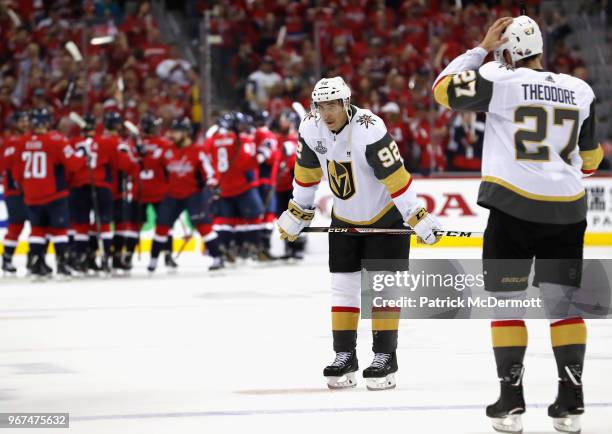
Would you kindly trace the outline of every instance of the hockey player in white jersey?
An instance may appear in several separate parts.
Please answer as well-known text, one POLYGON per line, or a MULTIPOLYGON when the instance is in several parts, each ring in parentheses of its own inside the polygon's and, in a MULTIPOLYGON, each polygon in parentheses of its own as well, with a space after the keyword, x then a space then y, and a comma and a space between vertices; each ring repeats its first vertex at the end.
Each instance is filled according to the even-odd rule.
MULTIPOLYGON (((536 274, 544 300, 559 299, 568 291, 579 287, 581 266, 586 218, 586 196, 581 177, 594 173, 602 159, 603 151, 594 138, 594 93, 587 83, 577 78, 544 70, 541 63, 543 48, 542 35, 536 22, 524 15, 516 18, 501 18, 494 23, 480 45, 456 58, 440 73, 433 86, 436 101, 448 109, 487 112, 482 163, 482 180, 477 203, 491 211, 484 236, 483 260, 486 273, 485 288, 501 297, 516 297, 524 292, 532 261, 536 259, 536 274), (489 51, 494 51, 495 61, 482 64, 489 51), (496 259, 519 259, 508 266, 506 260, 502 266, 496 259), (546 259, 557 260, 552 268, 546 259)), ((551 313, 551 338, 559 379, 557 399, 547 410, 556 430, 564 432, 580 432, 580 416, 584 410, 581 379, 586 345, 586 326, 579 314, 569 312, 551 313)), ((496 430, 506 432, 522 432, 521 414, 525 411, 522 386, 523 360, 527 344, 527 331, 524 321, 516 317, 492 322, 492 338, 501 392, 497 402, 486 408, 496 430)))
MULTIPOLYGON (((300 125, 293 195, 288 208, 277 221, 282 239, 295 240, 303 229, 310 225, 315 213, 314 196, 321 179, 326 179, 334 195, 333 200, 332 226, 344 227, 405 228, 405 223, 414 229, 418 237, 428 244, 437 242, 433 230, 441 228, 435 218, 427 213, 410 187, 412 179, 404 167, 397 145, 390 136, 382 120, 371 112, 350 104, 351 91, 341 77, 320 79, 312 93, 312 111, 305 116, 300 125)), ((360 315, 360 300, 362 259, 404 259, 403 269, 407 269, 410 241, 409 236, 368 235, 364 236, 329 233, 329 266, 331 274, 331 299, 333 346, 336 356, 334 362, 323 370, 330 388, 354 387, 358 364, 356 353, 357 326, 360 315)), ((374 361, 363 373, 368 388, 377 390, 395 387, 394 374, 397 370, 396 346, 400 311, 393 309, 372 311, 372 325, 374 361)))

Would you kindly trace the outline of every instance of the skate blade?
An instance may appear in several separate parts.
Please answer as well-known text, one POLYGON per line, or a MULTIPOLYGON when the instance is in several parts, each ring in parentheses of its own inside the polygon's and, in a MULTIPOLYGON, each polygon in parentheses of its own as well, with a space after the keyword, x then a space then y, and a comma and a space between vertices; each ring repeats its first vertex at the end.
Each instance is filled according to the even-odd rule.
POLYGON ((72 280, 73 276, 61 275, 56 275, 56 281, 61 282, 69 282, 72 280))
POLYGON ((354 388, 357 384, 356 377, 354 372, 350 372, 342 376, 332 377, 333 376, 327 377, 327 385, 329 389, 335 389, 333 390, 341 389, 354 388))
POLYGON ((558 432, 567 433, 577 434, 581 432, 581 424, 580 415, 571 415, 561 418, 553 418, 553 426, 558 432))
POLYGON ((502 418, 491 418, 493 429, 498 432, 507 433, 519 434, 523 432, 523 429, 521 415, 509 415, 502 418))
POLYGON ((386 377, 374 378, 366 378, 366 386, 368 390, 375 391, 385 390, 392 389, 396 387, 396 383, 394 373, 390 373, 386 377))

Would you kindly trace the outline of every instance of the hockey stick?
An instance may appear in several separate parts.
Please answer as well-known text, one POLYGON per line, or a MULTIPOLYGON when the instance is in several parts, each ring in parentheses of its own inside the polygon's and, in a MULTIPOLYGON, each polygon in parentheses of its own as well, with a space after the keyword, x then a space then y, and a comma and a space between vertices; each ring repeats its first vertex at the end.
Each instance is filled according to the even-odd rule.
POLYGON ((307 112, 301 103, 297 101, 294 101, 291 105, 292 109, 299 115, 300 119, 302 119, 306 116, 307 112))
MULTIPOLYGON (((102 240, 102 232, 97 192, 95 182, 94 170, 91 166, 91 156, 87 153, 87 165, 90 184, 90 191, 94 214, 94 221, 96 228, 96 238, 99 251, 104 255, 104 248, 102 240)), ((75 112, 70 112, 69 119, 79 126, 82 131, 86 127, 86 123, 82 117, 75 112)), ((93 141, 91 138, 87 138, 86 141, 90 147, 93 141)))
MULTIPOLYGON (((140 176, 140 170, 137 176, 137 186, 138 194, 136 198, 135 198, 137 206, 137 225, 136 229, 137 233, 137 240, 138 260, 140 263, 141 257, 141 245, 140 247, 141 240, 140 236, 141 232, 141 228, 140 226, 143 219, 143 215, 144 207, 142 207, 140 202, 142 191, 142 180, 140 176)), ((141 137, 138 127, 128 120, 124 121, 124 125, 132 135, 135 139, 138 147, 142 146, 141 137)), ((140 168, 142 169, 142 160, 140 159, 138 160, 140 168)), ((121 78, 121 86, 123 86, 123 81, 121 78)))
MULTIPOLYGON (((399 235, 416 235, 415 231, 411 229, 403 229, 399 228, 395 229, 387 228, 367 228, 349 227, 345 228, 341 227, 305 227, 302 232, 309 233, 341 233, 361 235, 376 234, 399 235)), ((453 237, 472 238, 483 235, 483 232, 465 231, 435 230, 433 234, 437 237, 445 236, 446 237, 453 237)))
MULTIPOLYGON (((83 60, 82 55, 77 46, 73 41, 68 41, 65 45, 65 49, 67 50, 77 65, 77 69, 79 69, 83 60)), ((65 94, 62 100, 62 106, 67 106, 74 95, 76 88, 76 74, 72 74, 69 80, 65 94)))

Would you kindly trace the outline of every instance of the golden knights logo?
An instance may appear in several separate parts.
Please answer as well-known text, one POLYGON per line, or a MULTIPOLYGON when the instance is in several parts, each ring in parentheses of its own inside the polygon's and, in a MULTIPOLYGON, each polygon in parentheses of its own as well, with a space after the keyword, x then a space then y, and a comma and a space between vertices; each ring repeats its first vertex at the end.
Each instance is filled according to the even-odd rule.
POLYGON ((364 114, 363 114, 357 119, 357 123, 358 123, 363 126, 367 129, 370 126, 368 125, 372 125, 376 122, 372 115, 364 114))
POLYGON ((347 200, 353 196, 356 191, 351 162, 337 162, 332 160, 328 162, 329 185, 334 195, 340 199, 347 200))

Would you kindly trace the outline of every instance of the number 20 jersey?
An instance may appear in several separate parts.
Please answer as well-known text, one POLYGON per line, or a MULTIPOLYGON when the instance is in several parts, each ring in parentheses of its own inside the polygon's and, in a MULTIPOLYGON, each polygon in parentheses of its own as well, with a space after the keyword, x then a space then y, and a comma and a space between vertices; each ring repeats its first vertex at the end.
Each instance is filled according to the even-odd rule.
POLYGON ((455 110, 470 111, 483 111, 487 113, 482 162, 482 180, 477 203, 487 208, 495 208, 521 219, 545 223, 575 223, 586 218, 586 199, 581 177, 594 171, 601 160, 601 150, 594 138, 594 94, 590 86, 580 79, 568 75, 524 68, 513 69, 499 62, 488 62, 476 70, 468 70, 439 79, 434 88, 436 101, 455 110))

